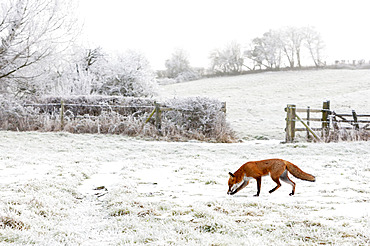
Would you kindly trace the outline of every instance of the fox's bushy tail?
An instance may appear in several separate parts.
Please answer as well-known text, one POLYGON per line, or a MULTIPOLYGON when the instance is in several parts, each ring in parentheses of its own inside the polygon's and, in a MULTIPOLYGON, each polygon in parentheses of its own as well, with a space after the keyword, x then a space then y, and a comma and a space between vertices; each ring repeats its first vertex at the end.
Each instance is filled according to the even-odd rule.
POLYGON ((300 179, 312 182, 315 182, 315 177, 313 175, 306 173, 303 171, 297 166, 289 162, 286 162, 287 168, 290 173, 295 177, 300 179))

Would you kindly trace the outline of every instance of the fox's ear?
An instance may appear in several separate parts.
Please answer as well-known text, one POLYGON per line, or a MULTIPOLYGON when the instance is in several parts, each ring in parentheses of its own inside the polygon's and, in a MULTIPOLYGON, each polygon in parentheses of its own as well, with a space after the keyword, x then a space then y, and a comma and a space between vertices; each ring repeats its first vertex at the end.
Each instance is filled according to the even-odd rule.
POLYGON ((235 177, 234 174, 233 175, 230 171, 229 174, 231 177, 235 177))

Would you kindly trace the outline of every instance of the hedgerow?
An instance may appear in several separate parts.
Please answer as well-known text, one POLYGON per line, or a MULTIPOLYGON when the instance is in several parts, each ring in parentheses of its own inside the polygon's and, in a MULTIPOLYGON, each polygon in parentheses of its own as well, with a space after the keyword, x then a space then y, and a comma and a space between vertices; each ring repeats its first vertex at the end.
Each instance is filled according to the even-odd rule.
POLYGON ((31 101, 17 101, 13 99, 0 97, 0 129, 22 131, 64 131, 76 133, 120 134, 155 139, 174 141, 186 141, 192 139, 203 141, 222 142, 235 142, 235 136, 226 120, 226 114, 220 101, 213 99, 202 97, 179 99, 171 99, 160 103, 161 113, 160 127, 155 120, 156 115, 151 116, 156 103, 154 99, 113 96, 71 96, 69 97, 44 97, 40 99, 31 101), (61 101, 64 106, 61 111, 61 101))

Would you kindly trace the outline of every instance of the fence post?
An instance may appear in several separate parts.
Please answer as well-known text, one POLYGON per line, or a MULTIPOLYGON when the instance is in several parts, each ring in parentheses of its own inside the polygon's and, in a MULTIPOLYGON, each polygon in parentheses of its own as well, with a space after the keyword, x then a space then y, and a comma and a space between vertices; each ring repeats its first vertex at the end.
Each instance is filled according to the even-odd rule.
POLYGON ((359 127, 357 115, 355 111, 356 110, 352 110, 352 115, 354 120, 354 124, 355 130, 359 130, 359 127))
POLYGON ((60 116, 61 124, 61 130, 65 129, 64 128, 64 102, 65 101, 61 100, 60 116))
MULTIPOLYGON (((310 127, 310 106, 308 106, 307 109, 307 126, 310 127)), ((310 140, 311 138, 310 132, 308 128, 307 129, 307 139, 310 140)))
POLYGON ((225 113, 226 113, 226 102, 222 102, 221 105, 221 111, 225 113))
POLYGON ((322 119, 321 118, 322 124, 322 135, 324 139, 329 133, 329 129, 330 125, 329 121, 330 109, 330 101, 328 100, 323 102, 322 119))
POLYGON ((286 143, 290 143, 294 141, 295 133, 295 128, 296 110, 296 105, 288 104, 286 110, 287 114, 286 123, 286 137, 285 141, 286 143))
POLYGON ((155 117, 156 127, 160 134, 161 132, 161 115, 160 104, 156 102, 154 103, 155 105, 155 110, 156 114, 155 117))

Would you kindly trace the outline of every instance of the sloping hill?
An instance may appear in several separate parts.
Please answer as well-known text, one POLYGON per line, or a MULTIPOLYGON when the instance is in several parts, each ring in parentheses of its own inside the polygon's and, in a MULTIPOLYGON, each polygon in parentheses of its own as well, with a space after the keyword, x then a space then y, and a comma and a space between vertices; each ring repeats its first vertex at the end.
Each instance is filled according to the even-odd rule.
POLYGON ((240 138, 246 139, 263 138, 284 140, 285 119, 286 116, 284 110, 287 104, 295 104, 299 107, 321 108, 323 100, 331 100, 331 108, 338 112, 350 113, 353 108, 359 113, 370 113, 370 70, 313 70, 309 71, 298 71, 270 72, 230 77, 211 78, 188 82, 161 86, 160 98, 204 96, 218 99, 227 103, 227 116, 229 122, 240 138))

